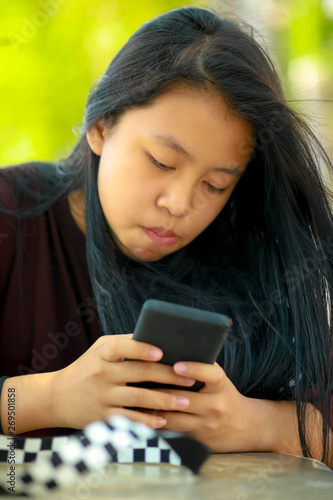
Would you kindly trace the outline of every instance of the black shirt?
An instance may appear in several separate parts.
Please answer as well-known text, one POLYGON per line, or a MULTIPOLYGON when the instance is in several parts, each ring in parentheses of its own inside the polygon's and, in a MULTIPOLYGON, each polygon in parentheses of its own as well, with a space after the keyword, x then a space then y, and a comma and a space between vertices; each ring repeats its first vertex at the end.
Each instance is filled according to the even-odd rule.
MULTIPOLYGON (((72 217, 67 199, 62 199, 38 216, 22 220, 20 231, 20 253, 17 247, 16 218, 0 213, 0 376, 5 375, 13 376, 54 371, 64 368, 84 353, 102 334, 93 298, 86 257, 85 236, 80 230, 72 217)), ((13 204, 8 184, 5 179, 0 178, 0 206, 12 208, 13 204)), ((34 171, 33 166, 27 164, 24 168, 31 169, 32 176, 34 171)))

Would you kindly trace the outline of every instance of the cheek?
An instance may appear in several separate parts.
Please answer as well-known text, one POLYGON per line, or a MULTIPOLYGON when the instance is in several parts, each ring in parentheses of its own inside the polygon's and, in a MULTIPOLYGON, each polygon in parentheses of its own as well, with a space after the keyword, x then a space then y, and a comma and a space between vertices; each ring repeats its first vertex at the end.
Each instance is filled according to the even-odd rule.
POLYGON ((228 200, 231 195, 221 195, 217 194, 215 199, 205 199, 205 204, 203 202, 201 206, 197 206, 194 210, 195 219, 198 226, 198 233, 206 228, 218 215, 224 207, 228 200))
POLYGON ((204 216, 202 216, 200 222, 199 221, 197 232, 198 234, 205 230, 212 222, 216 217, 219 214, 214 211, 214 212, 209 213, 204 216))
POLYGON ((122 194, 124 191, 121 178, 116 170, 112 166, 110 162, 104 163, 101 159, 98 175, 98 192, 101 205, 104 214, 110 226, 115 225, 115 216, 118 216, 123 213, 123 198, 122 194))
POLYGON ((109 164, 100 164, 98 176, 98 188, 100 201, 104 214, 110 225, 116 229, 116 225, 121 224, 125 224, 137 217, 142 217, 144 208, 153 205, 156 195, 156 189, 153 183, 145 180, 134 171, 128 165, 117 162, 119 167, 115 168, 109 164))
POLYGON ((233 189, 230 192, 219 195, 214 200, 210 198, 210 202, 206 203, 204 207, 200 209, 195 210, 191 222, 191 240, 197 236, 207 228, 220 213, 223 209, 227 203, 232 193, 233 189))

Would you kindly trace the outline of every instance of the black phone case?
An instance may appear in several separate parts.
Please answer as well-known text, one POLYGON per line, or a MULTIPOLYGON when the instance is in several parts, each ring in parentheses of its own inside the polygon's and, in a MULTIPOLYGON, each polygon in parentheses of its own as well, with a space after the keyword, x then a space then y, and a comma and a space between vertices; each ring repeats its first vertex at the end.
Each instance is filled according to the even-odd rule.
MULTIPOLYGON (((212 364, 216 361, 228 333, 232 325, 232 320, 225 315, 153 299, 149 299, 144 304, 134 331, 133 339, 154 345, 162 349, 164 357, 158 362, 169 365, 173 365, 179 361, 194 361, 212 364)), ((128 385, 152 388, 173 388, 194 391, 200 390, 204 384, 197 380, 194 385, 190 387, 168 385, 150 382, 128 384, 128 385)))

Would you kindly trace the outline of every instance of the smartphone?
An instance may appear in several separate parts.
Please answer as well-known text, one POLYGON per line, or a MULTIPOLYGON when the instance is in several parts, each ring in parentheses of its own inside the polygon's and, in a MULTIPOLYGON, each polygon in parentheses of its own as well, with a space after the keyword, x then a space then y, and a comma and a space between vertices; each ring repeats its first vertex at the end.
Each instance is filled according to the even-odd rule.
MULTIPOLYGON (((133 339, 154 345, 162 349, 163 357, 159 362, 171 366, 180 361, 193 361, 212 364, 216 361, 228 333, 232 325, 232 320, 225 315, 167 302, 153 299, 149 299, 143 304, 133 335, 133 339)), ((194 391, 200 390, 205 384, 197 380, 194 385, 189 387, 163 384, 151 382, 133 383, 127 385, 151 388, 173 388, 194 391)))

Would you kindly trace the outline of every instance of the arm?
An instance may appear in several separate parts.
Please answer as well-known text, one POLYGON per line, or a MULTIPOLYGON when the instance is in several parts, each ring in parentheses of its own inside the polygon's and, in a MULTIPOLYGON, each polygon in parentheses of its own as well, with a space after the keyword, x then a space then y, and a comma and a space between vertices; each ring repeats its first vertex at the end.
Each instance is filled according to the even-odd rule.
POLYGON ((112 414, 122 414, 133 420, 158 428, 166 423, 157 415, 152 415, 133 410, 132 407, 150 408, 154 406, 158 409, 175 411, 180 408, 177 396, 161 393, 157 395, 155 391, 136 387, 127 386, 127 382, 156 381, 162 383, 190 386, 195 381, 176 374, 171 367, 156 362, 162 357, 162 351, 148 344, 132 340, 131 335, 102 336, 80 357, 70 365, 58 371, 47 373, 27 375, 9 378, 4 381, 0 403, 2 428, 5 434, 11 434, 10 422, 13 418, 8 418, 8 395, 15 394, 15 424, 14 435, 36 429, 54 427, 67 427, 79 429, 96 420, 105 420, 112 414), (130 362, 124 359, 133 359, 130 362))
MULTIPOLYGON (((299 438, 297 420, 296 403, 287 401, 271 401, 245 397, 239 393, 220 366, 186 362, 173 365, 175 372, 205 382, 205 386, 199 393, 191 393, 187 391, 177 391, 179 396, 187 397, 188 405, 180 412, 157 412, 169 422, 164 428, 188 432, 209 446, 217 453, 232 452, 266 451, 293 454, 303 456, 299 438)), ((307 438, 313 458, 321 460, 322 454, 322 419, 320 411, 309 403, 306 408, 306 420, 307 438)), ((332 451, 331 447, 331 457, 328 465, 333 468, 332 451)), ((333 441, 331 432, 329 441, 333 441)))
POLYGON ((50 373, 35 374, 8 378, 4 381, 1 393, 0 410, 2 429, 5 434, 19 434, 31 430, 52 427, 56 427, 52 410, 51 386, 55 371, 50 373), (8 414, 13 417, 8 419, 8 414))
MULTIPOLYGON (((252 399, 249 400, 249 408, 253 405, 252 412, 252 416, 256 411, 259 417, 258 422, 260 434, 258 432, 258 451, 271 451, 279 453, 288 453, 303 456, 302 450, 299 438, 297 419, 296 406, 295 402, 285 401, 276 401, 252 399)), ((322 416, 319 410, 310 403, 306 405, 306 416, 305 423, 307 431, 307 439, 313 458, 321 460, 323 448, 322 447, 322 416)), ((333 458, 332 456, 329 465, 333 469, 333 458)), ((330 431, 330 440, 332 443, 332 431, 330 431)))

